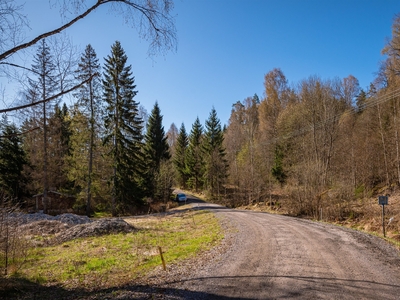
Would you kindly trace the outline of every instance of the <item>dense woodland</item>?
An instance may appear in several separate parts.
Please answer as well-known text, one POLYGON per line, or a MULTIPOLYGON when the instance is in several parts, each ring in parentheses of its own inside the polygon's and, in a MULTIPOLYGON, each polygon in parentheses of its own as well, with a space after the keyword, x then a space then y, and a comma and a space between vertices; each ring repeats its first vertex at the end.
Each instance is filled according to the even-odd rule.
POLYGON ((70 76, 66 76, 55 49, 44 38, 38 42, 29 77, 19 96, 22 103, 38 103, 18 110, 19 124, 10 121, 4 112, 1 119, 0 158, 0 184, 3 197, 24 206, 33 195, 40 195, 46 212, 49 190, 75 197, 74 210, 90 215, 95 211, 107 211, 114 215, 138 213, 153 203, 166 203, 172 199, 171 191, 175 187, 205 193, 209 198, 234 206, 264 202, 276 205, 276 193, 284 194, 290 204, 290 213, 316 216, 322 207, 333 216, 340 217, 346 210, 351 201, 370 196, 378 192, 391 193, 400 186, 400 49, 400 15, 393 22, 392 37, 381 52, 386 56, 368 90, 360 88, 357 78, 351 75, 345 78, 322 79, 317 76, 311 76, 291 85, 280 68, 276 68, 266 73, 264 80, 264 96, 253 95, 232 105, 229 123, 223 127, 214 108, 203 125, 197 117, 191 127, 171 125, 167 133, 163 128, 161 109, 156 102, 149 115, 134 99, 140 87, 136 87, 128 57, 118 40, 111 47, 110 53, 102 63, 89 43, 84 51, 70 76), (74 104, 69 108, 58 94, 64 84, 72 87, 70 93, 74 98, 74 104))
POLYGON ((228 149, 226 157, 229 167, 227 186, 229 201, 232 205, 250 204, 262 201, 271 201, 272 205, 277 191, 288 200, 290 213, 297 215, 301 214, 316 217, 322 207, 332 218, 342 218, 352 201, 378 194, 391 194, 398 189, 400 182, 399 114, 400 84, 400 15, 394 19, 392 27, 392 37, 381 51, 386 57, 381 64, 376 77, 367 90, 360 88, 358 81, 352 74, 345 78, 322 79, 316 76, 311 76, 290 86, 282 70, 274 69, 266 74, 264 80, 265 94, 262 99, 255 95, 233 104, 229 124, 225 132, 224 147, 228 149))
MULTIPOLYGON (((172 199, 172 189, 175 183, 175 173, 173 161, 177 161, 177 155, 172 158, 171 153, 174 148, 163 127, 161 110, 156 101, 150 114, 134 100, 138 92, 128 59, 120 43, 116 40, 102 67, 90 43, 86 48, 75 71, 75 79, 85 83, 73 91, 73 95, 76 100, 71 108, 56 99, 23 109, 24 120, 19 128, 4 117, 1 126, 3 131, 1 152, 2 158, 1 184, 4 195, 24 206, 30 196, 39 196, 42 200, 45 213, 50 200, 49 191, 56 192, 62 195, 77 197, 73 207, 76 212, 84 212, 89 215, 96 211, 108 211, 114 215, 139 212, 152 203, 166 203, 172 199)), ((223 158, 225 154, 222 147, 223 137, 221 125, 213 108, 204 130, 198 119, 195 123, 193 135, 190 135, 190 156, 185 156, 184 166, 187 177, 183 184, 195 182, 198 190, 209 188, 213 197, 215 191, 219 192, 226 177, 226 162, 223 158)), ((22 95, 28 103, 50 98, 58 89, 60 82, 57 66, 46 40, 42 40, 38 45, 32 68, 36 74, 28 79, 28 88, 22 95)))

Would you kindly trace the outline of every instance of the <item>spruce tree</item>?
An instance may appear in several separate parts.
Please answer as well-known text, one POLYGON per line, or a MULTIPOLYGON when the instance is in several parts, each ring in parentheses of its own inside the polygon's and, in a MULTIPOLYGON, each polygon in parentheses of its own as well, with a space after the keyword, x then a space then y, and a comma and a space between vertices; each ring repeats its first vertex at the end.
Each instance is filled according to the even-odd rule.
POLYGON ((152 110, 146 126, 147 130, 144 139, 145 144, 144 147, 144 151, 146 163, 146 184, 149 197, 153 197, 156 195, 157 185, 155 178, 157 178, 160 172, 160 166, 162 162, 167 160, 170 158, 169 147, 163 125, 162 124, 162 117, 157 101, 152 110))
MULTIPOLYGON (((38 76, 35 78, 29 78, 28 81, 29 88, 27 94, 27 98, 29 102, 43 101, 54 95, 58 85, 58 80, 56 74, 56 67, 48 46, 44 38, 40 43, 33 61, 32 68, 33 72, 38 76)), ((32 125, 42 127, 42 160, 40 164, 35 166, 38 168, 42 167, 42 173, 38 170, 35 172, 39 172, 39 176, 42 180, 43 198, 44 212, 47 213, 47 203, 48 205, 47 193, 49 189, 48 174, 48 153, 47 149, 48 135, 48 131, 47 116, 51 103, 47 101, 42 103, 42 109, 41 113, 35 111, 31 121, 37 124, 32 125)), ((31 145, 30 150, 34 152, 34 156, 41 151, 37 151, 37 145, 31 145)))
POLYGON ((27 182, 26 178, 23 174, 23 169, 27 162, 27 158, 25 152, 22 147, 22 140, 19 134, 19 132, 15 124, 9 124, 8 120, 5 117, 0 124, 0 130, 1 134, 0 141, 0 188, 3 197, 8 197, 16 202, 20 202, 23 195, 24 195, 26 182, 27 182))
POLYGON ((224 138, 220 122, 217 116, 216 110, 213 108, 205 124, 206 127, 202 147, 204 155, 205 168, 204 179, 206 188, 209 190, 212 197, 216 194, 219 195, 227 175, 227 163, 225 157, 226 153, 223 144, 224 138))
POLYGON ((286 181, 287 176, 285 172, 283 167, 284 153, 282 149, 282 146, 278 145, 277 145, 275 149, 275 153, 273 166, 271 170, 272 176, 280 183, 281 187, 283 186, 286 181))
POLYGON ((198 117, 197 117, 192 127, 189 137, 189 142, 187 154, 187 165, 188 183, 190 187, 195 189, 197 193, 200 187, 201 189, 203 184, 204 165, 204 161, 202 149, 203 129, 198 117))
POLYGON ((141 151, 142 145, 142 121, 138 116, 138 104, 134 99, 137 93, 130 65, 127 65, 127 57, 120 43, 117 40, 111 49, 111 53, 105 60, 103 86, 104 91, 103 96, 106 103, 106 114, 104 119, 105 133, 104 143, 109 145, 111 149, 109 154, 113 162, 113 173, 111 177, 111 181, 113 189, 112 196, 112 212, 115 216, 120 206, 136 206, 140 205, 143 197, 143 191, 141 185, 143 178, 143 156, 141 151))
POLYGON ((88 121, 87 127, 89 132, 88 148, 87 159, 86 163, 87 167, 86 214, 90 215, 92 211, 91 205, 93 172, 93 158, 95 147, 95 143, 97 139, 99 125, 96 120, 100 120, 101 110, 101 94, 100 90, 101 84, 98 74, 100 71, 100 65, 95 51, 89 43, 85 49, 85 51, 81 57, 81 60, 76 71, 76 78, 81 81, 90 80, 85 84, 80 87, 79 92, 74 95, 78 98, 78 107, 81 108, 88 121))
POLYGON ((58 104, 56 104, 53 111, 49 114, 48 123, 48 134, 49 138, 47 142, 48 164, 48 183, 50 188, 59 191, 63 190, 66 191, 72 186, 68 180, 67 171, 68 166, 67 163, 68 156, 70 155, 70 139, 71 133, 69 112, 65 102, 61 109, 58 104))
POLYGON ((177 180, 180 187, 186 188, 186 184, 188 179, 187 164, 187 154, 189 142, 185 127, 182 122, 179 132, 175 149, 174 159, 173 160, 175 168, 177 175, 177 180))

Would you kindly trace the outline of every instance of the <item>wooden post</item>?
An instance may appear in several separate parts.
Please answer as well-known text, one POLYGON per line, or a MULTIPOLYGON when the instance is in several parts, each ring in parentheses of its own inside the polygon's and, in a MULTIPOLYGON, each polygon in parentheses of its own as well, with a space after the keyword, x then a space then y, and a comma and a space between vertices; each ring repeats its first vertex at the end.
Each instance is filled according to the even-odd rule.
POLYGON ((383 233, 384 237, 386 237, 385 228, 385 212, 384 208, 385 206, 383 203, 382 208, 382 221, 383 233))
POLYGON ((382 223, 383 233, 384 237, 386 237, 385 226, 385 213, 384 209, 385 205, 388 205, 388 196, 379 196, 378 198, 378 202, 381 206, 382 204, 382 223))
POLYGON ((159 245, 158 249, 159 247, 159 251, 163 266, 164 271, 166 271, 166 265, 163 255, 162 249, 159 245))

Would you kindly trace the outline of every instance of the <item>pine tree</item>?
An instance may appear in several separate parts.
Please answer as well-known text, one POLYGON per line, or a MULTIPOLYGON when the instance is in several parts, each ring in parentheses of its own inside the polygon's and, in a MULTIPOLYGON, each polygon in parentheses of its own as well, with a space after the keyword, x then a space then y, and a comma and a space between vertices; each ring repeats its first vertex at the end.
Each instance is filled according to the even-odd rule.
POLYGON ((186 131, 184 124, 182 122, 179 132, 175 149, 175 154, 173 160, 178 179, 177 180, 180 187, 186 188, 188 178, 187 165, 187 154, 189 143, 188 137, 186 131))
POLYGON ((148 194, 150 197, 154 197, 156 193, 157 187, 157 183, 155 179, 159 175, 161 162, 170 159, 169 147, 163 125, 162 124, 162 116, 157 102, 156 102, 147 123, 147 130, 146 134, 144 138, 145 143, 144 147, 144 151, 146 162, 146 179, 148 194))
POLYGON ((96 120, 99 120, 101 110, 100 81, 99 76, 95 76, 100 72, 100 65, 95 51, 90 44, 86 46, 84 54, 81 57, 81 61, 78 65, 78 69, 76 71, 76 78, 81 81, 92 79, 78 90, 80 92, 74 95, 78 98, 78 103, 87 117, 88 123, 89 137, 87 167, 87 186, 86 209, 86 214, 90 215, 92 211, 91 205, 93 172, 93 155, 95 148, 95 143, 99 126, 96 120))
MULTIPOLYGON (((54 92, 58 86, 58 82, 55 70, 56 70, 50 50, 44 38, 39 45, 36 55, 33 61, 32 70, 38 76, 35 80, 30 78, 28 79, 29 89, 27 95, 27 99, 32 102, 49 99, 48 98, 56 93, 54 92)), ((40 174, 43 182, 43 196, 44 212, 47 213, 47 203, 48 205, 47 193, 49 188, 48 177, 48 155, 47 148, 48 136, 47 113, 50 107, 50 102, 43 102, 41 115, 37 112, 40 117, 36 116, 32 118, 37 120, 35 126, 39 125, 42 129, 43 136, 42 141, 42 146, 43 148, 41 164, 44 172, 40 174)), ((33 152, 36 145, 32 145, 31 149, 33 152)))
POLYGON ((216 194, 219 195, 227 175, 227 163, 225 157, 226 154, 223 145, 224 138, 220 122, 217 116, 216 110, 213 108, 205 124, 206 130, 205 129, 204 140, 202 146, 205 162, 205 170, 204 177, 206 188, 209 190, 212 197, 216 194))
POLYGON ((106 111, 106 115, 104 119, 105 133, 104 143, 110 145, 111 150, 109 154, 113 162, 113 172, 111 179, 113 188, 112 197, 112 210, 115 216, 120 205, 128 205, 137 206, 141 203, 143 195, 141 184, 143 180, 143 156, 141 151, 142 145, 142 121, 138 116, 138 103, 133 100, 137 93, 130 65, 126 66, 127 57, 120 43, 117 40, 111 49, 111 54, 105 59, 103 87, 104 91, 103 97, 107 104, 106 111))
POLYGON ((27 162, 26 155, 22 147, 22 141, 16 126, 13 124, 9 124, 8 120, 5 117, 0 124, 0 130, 1 134, 0 141, 0 188, 3 197, 5 196, 17 201, 20 202, 25 192, 25 187, 27 180, 23 173, 23 169, 27 162))
POLYGON ((204 161, 202 149, 203 129, 198 117, 197 117, 192 127, 189 137, 189 144, 187 154, 187 165, 188 183, 191 188, 194 188, 196 192, 202 187, 203 183, 204 165, 204 161))

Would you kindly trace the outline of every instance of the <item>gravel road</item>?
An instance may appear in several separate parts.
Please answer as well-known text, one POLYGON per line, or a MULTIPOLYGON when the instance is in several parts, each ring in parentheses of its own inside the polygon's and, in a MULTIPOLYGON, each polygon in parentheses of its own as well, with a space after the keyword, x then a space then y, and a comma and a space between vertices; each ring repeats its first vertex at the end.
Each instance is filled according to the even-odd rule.
POLYGON ((174 299, 375 299, 400 299, 400 252, 379 238, 348 229, 306 220, 271 214, 247 211, 232 210, 209 204, 197 204, 214 211, 219 218, 231 225, 230 244, 221 254, 215 255, 185 278, 167 284, 165 288, 174 290, 174 299))
POLYGON ((352 230, 331 225, 278 215, 257 212, 228 209, 217 205, 204 203, 191 199, 192 208, 212 210, 220 220, 227 236, 220 245, 194 258, 175 265, 168 265, 166 272, 160 267, 146 277, 126 286, 104 290, 84 291, 59 290, 55 287, 35 292, 33 296, 28 293, 17 299, 41 299, 45 294, 47 299, 52 299, 52 295, 57 295, 54 299, 83 299, 87 300, 110 299, 126 300, 131 299, 161 299, 165 300, 192 299, 378 299, 400 299, 400 251, 379 238, 352 230))

